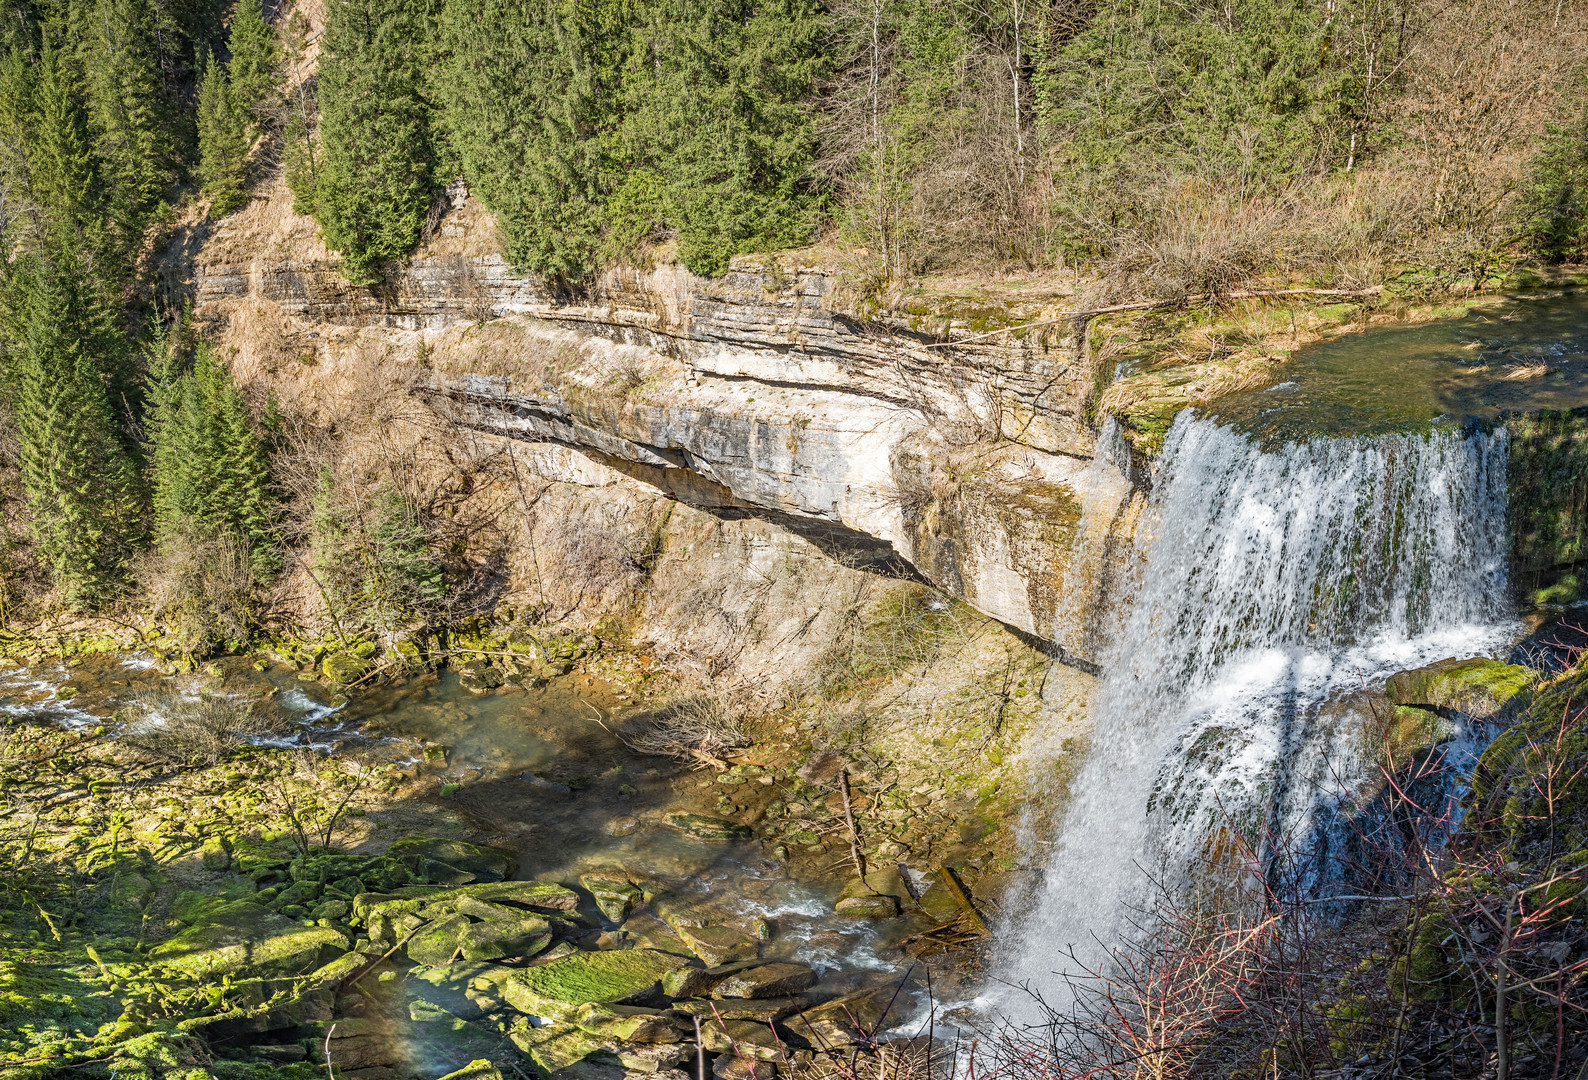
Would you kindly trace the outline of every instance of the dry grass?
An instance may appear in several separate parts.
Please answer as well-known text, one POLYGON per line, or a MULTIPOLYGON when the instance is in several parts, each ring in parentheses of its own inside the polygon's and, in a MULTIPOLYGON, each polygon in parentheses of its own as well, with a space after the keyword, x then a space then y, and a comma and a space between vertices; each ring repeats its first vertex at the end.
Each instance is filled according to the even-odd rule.
POLYGON ((730 751, 750 744, 727 702, 718 696, 695 695, 679 699, 654 711, 627 721, 618 733, 624 743, 639 753, 683 759, 719 759, 730 751))
POLYGON ((278 715, 232 696, 202 690, 191 694, 173 688, 149 691, 138 696, 129 708, 132 714, 120 736, 125 742, 156 758, 180 764, 214 764, 229 753, 251 741, 280 734, 285 725, 278 715))

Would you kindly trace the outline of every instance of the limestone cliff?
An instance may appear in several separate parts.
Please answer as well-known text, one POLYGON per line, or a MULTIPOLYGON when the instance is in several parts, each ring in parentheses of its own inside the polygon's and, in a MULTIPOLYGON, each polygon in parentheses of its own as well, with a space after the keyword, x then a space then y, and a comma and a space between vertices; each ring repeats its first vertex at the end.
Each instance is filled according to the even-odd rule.
MULTIPOLYGON (((1112 471, 1087 469, 1097 441, 1087 417, 1093 377, 1084 354, 1057 313, 1073 302, 1063 292, 910 296, 871 313, 840 272, 809 256, 740 260, 723 279, 701 279, 676 266, 610 272, 580 297, 562 295, 512 272, 493 248, 491 221, 456 188, 451 210, 421 254, 374 287, 351 286, 280 191, 205 232, 184 237, 193 270, 180 286, 246 369, 273 386, 354 379, 351 354, 374 352, 401 369, 408 388, 459 429, 514 439, 530 447, 567 449, 667 495, 710 512, 761 516, 850 561, 914 574, 1012 627, 1043 639, 1059 657, 1089 668, 1093 653, 1084 618, 1119 558, 1109 537, 1123 533, 1137 500, 1112 471), (1083 521, 1095 542, 1075 542, 1083 521), (1028 323, 1048 323, 1033 331, 1005 331, 1028 323)), ((523 460, 561 480, 567 453, 533 453, 523 460)))

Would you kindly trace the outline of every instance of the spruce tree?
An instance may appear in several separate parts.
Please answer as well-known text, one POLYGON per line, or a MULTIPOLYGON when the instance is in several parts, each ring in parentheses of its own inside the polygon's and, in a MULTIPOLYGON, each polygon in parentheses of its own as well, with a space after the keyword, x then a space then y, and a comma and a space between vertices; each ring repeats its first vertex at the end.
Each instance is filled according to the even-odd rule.
POLYGON ((69 21, 84 92, 84 103, 96 150, 102 162, 106 204, 106 226, 124 260, 134 257, 151 216, 178 175, 178 148, 182 137, 180 105, 167 89, 161 65, 172 58, 162 53, 160 37, 169 30, 152 0, 77 0, 71 5, 69 21))
POLYGON ((259 126, 268 127, 278 123, 281 110, 281 52, 274 33, 264 19, 258 0, 238 0, 238 5, 229 28, 228 45, 231 56, 228 66, 229 79, 237 101, 259 126))
POLYGON ((315 212, 327 244, 343 254, 343 273, 356 284, 378 281, 383 264, 409 255, 418 243, 431 201, 434 160, 431 107, 422 92, 430 58, 425 51, 434 34, 433 18, 426 0, 333 0, 328 9, 319 79, 321 161, 315 185, 315 212))
POLYGON ((227 370, 211 347, 201 341, 194 350, 191 370, 184 370, 173 350, 168 350, 152 374, 149 457, 153 473, 152 501, 157 532, 162 543, 191 532, 206 537, 230 537, 245 545, 255 572, 266 573, 278 565, 270 534, 273 502, 269 490, 269 468, 265 449, 246 404, 227 370))
POLYGON ((78 287, 89 268, 57 251, 53 260, 34 256, 27 303, 28 318, 18 366, 16 419, 20 438, 22 475, 39 554, 52 571, 67 603, 74 608, 90 607, 106 599, 123 578, 125 562, 141 537, 137 481, 132 461, 120 441, 101 371, 108 364, 94 352, 103 339, 95 298, 78 287))
POLYGON ((56 50, 46 47, 36 64, 37 80, 32 97, 26 154, 32 193, 50 223, 75 233, 78 242, 103 264, 97 267, 101 275, 117 275, 118 269, 106 244, 107 207, 100 160, 92 144, 80 84, 68 59, 56 50))
POLYGON ((198 128, 200 155, 200 174, 204 193, 210 197, 213 215, 220 218, 247 204, 248 198, 245 188, 247 156, 250 144, 247 115, 233 89, 226 67, 211 55, 205 62, 199 97, 198 128))

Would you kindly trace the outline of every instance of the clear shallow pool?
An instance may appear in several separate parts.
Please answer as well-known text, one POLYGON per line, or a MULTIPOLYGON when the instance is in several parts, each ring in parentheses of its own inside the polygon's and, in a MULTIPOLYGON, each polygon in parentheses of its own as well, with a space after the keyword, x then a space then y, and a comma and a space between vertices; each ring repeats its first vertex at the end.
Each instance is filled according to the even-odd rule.
POLYGON ((1264 441, 1292 441, 1310 436, 1379 434, 1496 415, 1502 412, 1573 408, 1588 404, 1588 292, 1498 299, 1461 318, 1375 328, 1306 346, 1276 372, 1272 386, 1221 398, 1207 412, 1264 441))

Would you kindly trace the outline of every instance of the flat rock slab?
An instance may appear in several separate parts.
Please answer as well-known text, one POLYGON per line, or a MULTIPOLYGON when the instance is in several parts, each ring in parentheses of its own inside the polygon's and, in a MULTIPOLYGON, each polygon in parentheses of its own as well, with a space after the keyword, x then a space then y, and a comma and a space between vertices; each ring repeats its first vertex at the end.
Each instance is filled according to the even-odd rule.
POLYGON ((209 910, 199 922, 152 950, 151 960, 189 974, 246 972, 258 975, 290 975, 311 973, 349 950, 350 944, 342 934, 334 929, 302 925, 248 901, 238 901, 209 910))
POLYGON ((717 983, 710 993, 715 998, 741 998, 748 999, 784 997, 808 989, 816 983, 817 977, 812 969, 800 964, 781 962, 773 962, 747 968, 731 974, 717 983))
POLYGON ((578 1009, 590 1003, 613 1004, 637 1004, 659 993, 659 983, 664 975, 684 965, 682 957, 647 949, 633 949, 601 952, 577 952, 542 965, 522 969, 516 977, 503 986, 503 996, 511 1007, 522 1013, 567 1022, 573 1019, 578 1009))

